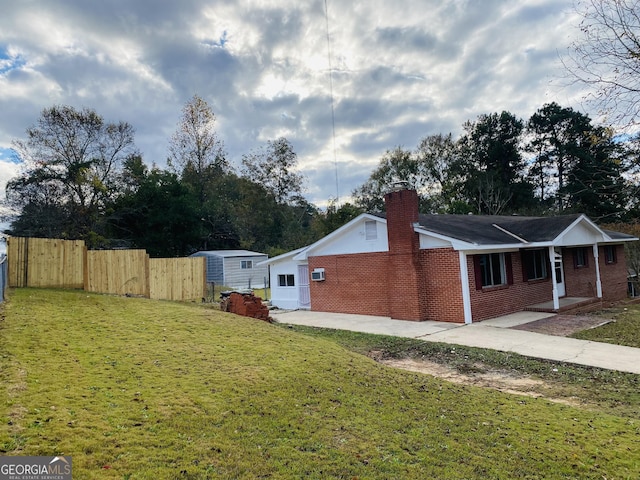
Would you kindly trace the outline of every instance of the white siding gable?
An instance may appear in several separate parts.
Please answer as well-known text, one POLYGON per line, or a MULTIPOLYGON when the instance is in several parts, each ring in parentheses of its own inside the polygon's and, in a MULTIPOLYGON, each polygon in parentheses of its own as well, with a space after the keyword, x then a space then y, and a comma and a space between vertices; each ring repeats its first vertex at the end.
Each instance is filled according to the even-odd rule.
POLYGON ((451 247, 452 243, 447 240, 442 238, 438 238, 434 236, 428 235, 421 233, 419 237, 420 243, 420 249, 440 248, 451 247))
POLYGON ((590 224, 585 221, 583 221, 576 224, 561 235, 554 241, 554 245, 570 246, 579 245, 591 245, 597 242, 601 242, 605 240, 601 232, 593 228, 590 224))
POLYGON ((363 216, 356 221, 330 238, 325 237, 326 241, 314 248, 311 255, 316 256, 381 252, 388 251, 388 244, 386 227, 386 223, 380 219, 373 217, 363 216))

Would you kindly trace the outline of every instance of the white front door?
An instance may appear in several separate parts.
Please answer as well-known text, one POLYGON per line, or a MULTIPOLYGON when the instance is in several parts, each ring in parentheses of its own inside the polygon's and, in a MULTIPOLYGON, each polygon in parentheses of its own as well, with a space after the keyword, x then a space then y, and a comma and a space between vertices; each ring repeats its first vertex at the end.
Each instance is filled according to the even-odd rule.
POLYGON ((299 308, 304 309, 309 309, 311 305, 310 298, 309 268, 308 265, 298 265, 298 282, 299 304, 299 308))
POLYGON ((558 293, 558 297, 562 297, 566 296, 566 291, 565 287, 563 266, 562 255, 562 250, 557 246, 554 250, 554 258, 553 267, 555 270, 556 281, 556 285, 558 293))

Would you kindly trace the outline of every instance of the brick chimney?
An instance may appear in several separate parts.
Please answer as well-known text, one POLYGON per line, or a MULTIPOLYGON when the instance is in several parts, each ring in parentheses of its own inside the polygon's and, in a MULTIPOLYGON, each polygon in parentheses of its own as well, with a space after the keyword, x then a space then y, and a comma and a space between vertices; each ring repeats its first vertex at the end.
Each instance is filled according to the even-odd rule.
POLYGON ((422 320, 420 305, 420 282, 419 237, 414 231, 414 223, 418 222, 418 196, 416 191, 404 188, 400 188, 390 192, 385 196, 388 242, 389 247, 388 284, 390 315, 394 319, 413 320, 422 320))

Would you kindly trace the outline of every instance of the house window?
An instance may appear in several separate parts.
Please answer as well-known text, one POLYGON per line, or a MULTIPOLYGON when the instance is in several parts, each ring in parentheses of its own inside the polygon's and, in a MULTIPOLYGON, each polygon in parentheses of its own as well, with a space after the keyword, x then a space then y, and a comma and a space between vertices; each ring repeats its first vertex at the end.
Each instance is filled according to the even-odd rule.
POLYGON ((282 275, 278 275, 278 285, 281 287, 291 287, 295 286, 294 274, 280 274, 282 275))
POLYGON ((376 240, 377 238, 377 221, 368 220, 366 221, 365 222, 365 239, 368 240, 376 240))
POLYGON ((616 246, 612 245, 607 245, 604 247, 604 251, 605 263, 608 264, 613 264, 617 263, 616 250, 616 246))
POLYGON ((253 261, 251 260, 242 260, 241 263, 241 269, 252 269, 253 267, 253 261))
POLYGON ((574 249, 574 264, 575 268, 583 268, 588 266, 588 256, 586 247, 581 247, 574 249))
POLYGON ((548 278, 548 252, 544 249, 539 249, 537 250, 527 250, 523 252, 524 271, 525 275, 525 281, 536 280, 540 280, 548 278))
POLYGON ((479 255, 479 262, 481 283, 482 287, 486 287, 497 286, 506 284, 505 264, 504 255, 503 253, 495 253, 491 254, 487 254, 479 255))

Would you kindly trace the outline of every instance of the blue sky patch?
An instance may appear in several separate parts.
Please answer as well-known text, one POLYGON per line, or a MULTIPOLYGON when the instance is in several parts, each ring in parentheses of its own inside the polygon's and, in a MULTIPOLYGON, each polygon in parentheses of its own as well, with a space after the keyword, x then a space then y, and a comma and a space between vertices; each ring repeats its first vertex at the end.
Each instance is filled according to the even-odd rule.
POLYGON ((6 48, 0 47, 0 75, 2 75, 13 70, 20 68, 25 65, 26 62, 22 56, 18 55, 13 56, 9 54, 6 48))
POLYGON ((16 151, 10 148, 6 148, 0 147, 0 161, 18 164, 22 163, 20 158, 16 151))
POLYGON ((212 40, 208 40, 201 42, 204 44, 208 46, 222 48, 224 48, 226 44, 228 41, 228 35, 226 30, 224 30, 222 35, 219 39, 218 41, 212 40))

